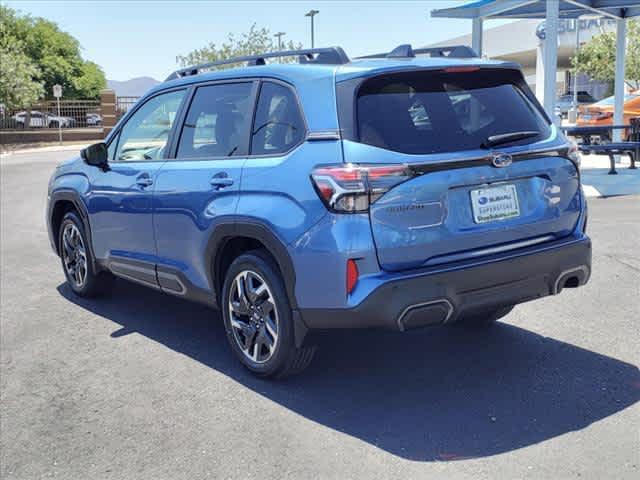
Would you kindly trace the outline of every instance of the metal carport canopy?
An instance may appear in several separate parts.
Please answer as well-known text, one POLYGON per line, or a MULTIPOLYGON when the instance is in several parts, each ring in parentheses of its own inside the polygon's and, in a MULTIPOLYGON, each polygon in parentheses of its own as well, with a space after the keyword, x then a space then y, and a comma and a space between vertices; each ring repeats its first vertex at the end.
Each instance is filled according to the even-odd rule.
MULTIPOLYGON (((558 19, 563 18, 578 18, 584 15, 600 15, 615 19, 617 23, 616 36, 616 55, 614 124, 621 124, 623 120, 624 84, 626 38, 626 19, 640 15, 640 1, 636 0, 479 0, 457 7, 435 10, 430 13, 433 18, 450 18, 469 19, 473 21, 472 45, 478 53, 482 55, 482 23, 484 19, 494 18, 533 19, 537 18, 546 19, 544 46, 544 106, 548 113, 553 117, 556 95, 555 89, 556 83, 558 31, 558 19)), ((618 131, 613 133, 618 141, 622 132, 618 131)))

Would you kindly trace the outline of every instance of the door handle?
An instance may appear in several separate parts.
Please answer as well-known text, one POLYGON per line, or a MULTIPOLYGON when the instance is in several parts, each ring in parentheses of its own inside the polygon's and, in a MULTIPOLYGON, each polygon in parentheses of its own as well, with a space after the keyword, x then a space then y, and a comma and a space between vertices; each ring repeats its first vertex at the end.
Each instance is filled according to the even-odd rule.
POLYGON ((135 180, 138 185, 143 187, 152 185, 153 183, 153 179, 147 174, 142 174, 135 180))
POLYGON ((234 181, 232 178, 230 178, 226 172, 220 172, 211 177, 210 184, 217 190, 233 185, 234 181))

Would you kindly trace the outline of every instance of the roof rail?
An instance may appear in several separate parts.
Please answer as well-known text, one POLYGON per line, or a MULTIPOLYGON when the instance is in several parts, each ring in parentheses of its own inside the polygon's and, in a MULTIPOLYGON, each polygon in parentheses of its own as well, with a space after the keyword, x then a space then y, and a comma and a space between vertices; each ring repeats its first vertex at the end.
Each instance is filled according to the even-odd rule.
POLYGON ((265 59, 270 58, 298 56, 299 63, 330 64, 338 65, 347 63, 350 61, 344 50, 340 47, 328 47, 326 48, 320 48, 282 51, 271 52, 255 55, 236 57, 192 66, 177 70, 167 77, 165 81, 173 80, 187 76, 195 75, 199 74, 201 70, 208 70, 214 67, 222 65, 241 63, 245 63, 249 66, 266 65, 265 59))
POLYGON ((390 53, 382 53, 358 57, 358 59, 393 58, 412 58, 418 55, 427 55, 431 57, 467 58, 478 58, 477 54, 470 46, 460 45, 414 49, 408 44, 404 44, 394 48, 390 53))

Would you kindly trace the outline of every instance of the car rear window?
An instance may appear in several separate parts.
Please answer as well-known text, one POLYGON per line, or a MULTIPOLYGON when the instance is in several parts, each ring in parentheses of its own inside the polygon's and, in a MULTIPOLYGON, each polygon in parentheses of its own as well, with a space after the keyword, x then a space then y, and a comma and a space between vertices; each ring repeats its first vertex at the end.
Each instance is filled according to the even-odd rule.
POLYGON ((426 154, 477 149, 492 136, 524 131, 538 131, 539 135, 507 144, 512 145, 534 142, 549 135, 549 123, 518 85, 518 72, 505 70, 477 70, 460 72, 433 71, 406 72, 368 79, 359 89, 357 100, 357 122, 359 142, 407 154, 426 154))

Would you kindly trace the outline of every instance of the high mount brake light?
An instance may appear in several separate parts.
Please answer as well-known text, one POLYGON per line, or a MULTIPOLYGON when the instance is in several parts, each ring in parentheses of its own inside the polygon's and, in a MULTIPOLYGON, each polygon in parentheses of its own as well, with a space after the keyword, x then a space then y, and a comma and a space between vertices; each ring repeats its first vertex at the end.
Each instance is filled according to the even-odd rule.
POLYGON ((351 213, 366 212, 370 205, 392 188, 412 177, 412 173, 406 165, 400 164, 396 165, 342 165, 319 167, 313 170, 311 177, 317 192, 327 207, 334 211, 342 213, 351 213))
POLYGON ((472 72, 479 71, 481 67, 473 66, 461 66, 457 67, 452 67, 444 68, 443 71, 447 73, 455 73, 472 72))

